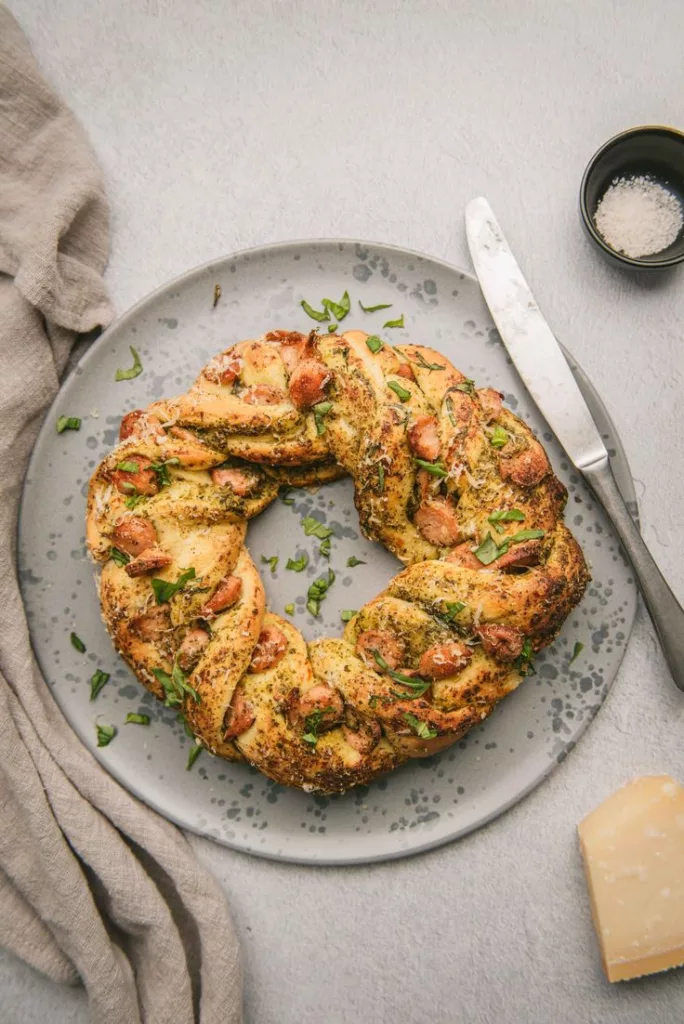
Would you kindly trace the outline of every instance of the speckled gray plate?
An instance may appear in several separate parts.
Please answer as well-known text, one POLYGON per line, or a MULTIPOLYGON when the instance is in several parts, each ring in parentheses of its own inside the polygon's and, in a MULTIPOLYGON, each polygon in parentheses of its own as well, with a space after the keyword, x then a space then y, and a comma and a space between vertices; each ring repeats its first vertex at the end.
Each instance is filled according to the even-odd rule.
MULTIPOLYGON (((186 274, 138 304, 96 342, 64 384, 39 436, 26 481, 20 519, 20 571, 34 647, 48 685, 77 733, 112 775, 139 797, 176 823, 241 850, 269 857, 312 863, 351 863, 403 856, 456 838, 492 819, 532 789, 567 755, 600 706, 615 677, 632 624, 636 589, 611 527, 575 475, 515 373, 493 327, 475 279, 437 260, 384 245, 326 241, 285 243, 238 254, 186 274), (538 672, 501 705, 489 721, 442 755, 411 763, 369 786, 334 799, 285 790, 246 766, 223 762, 202 752, 192 771, 185 771, 189 743, 172 712, 152 700, 117 656, 101 622, 92 569, 84 550, 84 507, 88 479, 96 463, 115 442, 121 413, 186 389, 206 360, 228 344, 279 327, 307 330, 313 325, 298 305, 303 297, 317 306, 323 296, 338 299, 348 288, 353 308, 343 325, 383 334, 392 342, 411 341, 435 346, 480 385, 490 384, 505 392, 508 405, 532 424, 544 441, 555 469, 571 491, 566 515, 591 564, 594 580, 583 603, 570 617, 556 643, 536 659, 538 672), (140 351, 145 372, 132 381, 114 383, 115 369, 131 365, 130 344, 140 351), (95 747, 95 717, 116 726, 119 734, 107 748, 95 747), (96 702, 89 702, 89 678, 98 666, 112 675, 96 702), (56 435, 55 420, 61 413, 83 417, 82 430, 56 435), (128 711, 144 711, 153 718, 149 728, 123 724, 128 711), (393 309, 369 315, 360 311, 359 299, 366 305, 389 302, 393 309), (406 329, 381 330, 385 319, 405 314, 406 329), (71 629, 84 640, 88 653, 80 655, 69 643, 71 629), (222 285, 222 300, 212 309, 215 283, 222 285), (585 646, 573 664, 569 662, 576 641, 585 646)), ((366 603, 401 568, 390 554, 360 536, 350 481, 341 481, 314 494, 300 490, 292 507, 277 501, 249 527, 248 543, 253 556, 281 557, 274 574, 264 565, 263 574, 271 608, 279 612, 295 601, 295 621, 307 638, 341 632, 340 611, 366 603), (324 567, 314 538, 305 538, 299 521, 312 511, 336 530, 330 562, 338 577, 322 607, 323 619, 314 621, 305 610, 306 586, 324 567), (312 558, 307 575, 285 571, 286 557, 307 550, 312 558), (367 563, 350 570, 345 564, 352 553, 367 563)), ((624 495, 636 507, 629 471, 608 417, 586 379, 579 379, 611 450, 624 495)))

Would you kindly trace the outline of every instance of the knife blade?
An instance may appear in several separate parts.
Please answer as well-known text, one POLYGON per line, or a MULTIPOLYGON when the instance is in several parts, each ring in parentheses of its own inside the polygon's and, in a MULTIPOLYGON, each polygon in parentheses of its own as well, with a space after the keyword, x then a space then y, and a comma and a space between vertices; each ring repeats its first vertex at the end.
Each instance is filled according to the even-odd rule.
POLYGON ((515 259, 487 200, 483 198, 471 200, 466 209, 466 227, 469 249, 481 287, 495 323, 510 355, 529 392, 574 464, 581 470, 607 457, 607 451, 580 390, 554 335, 543 316, 515 259))
POLYGON ((535 402, 573 462, 590 486, 611 520, 632 563, 674 681, 684 692, 684 611, 659 569, 626 507, 612 473, 607 451, 583 397, 554 335, 545 320, 516 261, 488 202, 482 197, 470 201, 466 209, 466 233, 471 256, 481 288, 495 324, 519 374, 535 402))

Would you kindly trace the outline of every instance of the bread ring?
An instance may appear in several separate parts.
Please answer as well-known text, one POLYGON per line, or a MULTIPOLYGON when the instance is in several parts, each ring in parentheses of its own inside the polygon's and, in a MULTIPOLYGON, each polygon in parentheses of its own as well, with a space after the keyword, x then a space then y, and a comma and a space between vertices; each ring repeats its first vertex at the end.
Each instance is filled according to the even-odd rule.
POLYGON ((92 557, 103 564, 99 586, 103 617, 115 645, 144 685, 161 700, 181 710, 192 732, 210 752, 230 760, 246 760, 277 782, 311 791, 339 792, 366 782, 412 758, 427 756, 451 744, 489 716, 500 700, 523 681, 534 653, 551 642, 583 594, 590 577, 580 547, 561 519, 567 495, 530 428, 502 405, 502 396, 492 388, 478 389, 440 353, 419 345, 391 347, 356 330, 339 335, 274 331, 260 339, 237 344, 211 360, 187 393, 124 416, 120 444, 100 463, 89 485, 86 540, 92 557), (320 638, 307 645, 295 626, 266 610, 263 585, 244 544, 247 521, 273 501, 281 485, 323 483, 346 473, 353 478, 362 531, 382 543, 408 566, 351 619, 341 638, 320 638))

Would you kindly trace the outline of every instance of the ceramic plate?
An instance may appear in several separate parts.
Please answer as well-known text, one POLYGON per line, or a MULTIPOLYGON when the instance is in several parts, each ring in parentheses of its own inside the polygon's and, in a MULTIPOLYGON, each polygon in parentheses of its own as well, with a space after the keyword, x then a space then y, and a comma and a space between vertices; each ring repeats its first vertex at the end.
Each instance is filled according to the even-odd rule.
MULTIPOLYGON (((20 572, 35 652, 48 685, 78 735, 111 774, 138 797, 178 824, 243 851, 274 858, 313 863, 351 863, 403 856, 454 839, 492 819, 531 790, 567 755, 599 708, 615 678, 632 625, 636 595, 632 577, 610 525, 573 470, 519 380, 493 326, 474 278, 440 261, 389 246, 352 242, 290 242, 240 253, 192 271, 148 297, 126 314, 91 347, 62 387, 39 436, 26 479, 20 521, 20 572), (353 304, 344 326, 381 334, 393 343, 413 341, 437 348, 480 386, 492 385, 505 393, 507 404, 536 429, 569 493, 567 518, 592 567, 593 583, 554 644, 536 658, 537 673, 502 703, 490 719, 446 752, 408 765, 367 787, 333 798, 286 790, 247 766, 224 762, 203 751, 190 772, 185 769, 190 742, 173 714, 145 692, 115 653, 100 618, 93 571, 84 549, 84 514, 88 477, 114 443, 122 413, 185 390, 211 356, 232 343, 279 327, 308 331, 313 325, 299 306, 302 298, 317 306, 323 296, 339 299, 348 288, 353 304), (131 365, 130 344, 139 351, 145 371, 134 380, 115 383, 115 370, 131 365), (95 718, 119 729, 109 747, 96 748, 95 718), (89 678, 98 667, 112 675, 94 703, 89 701, 89 678), (55 420, 64 414, 83 418, 81 431, 56 434, 55 420), (123 724, 130 711, 151 715, 150 728, 123 724), (405 314, 405 329, 381 329, 385 319, 405 314), (366 305, 392 303, 391 309, 368 315, 360 310, 359 299, 366 305), (69 642, 72 629, 85 642, 87 653, 79 654, 69 642), (221 284, 221 299, 213 309, 215 284, 221 284), (575 643, 585 647, 571 664, 575 643)), ((401 566, 390 554, 361 536, 348 479, 313 492, 297 491, 293 506, 277 501, 249 526, 248 544, 254 560, 279 555, 277 570, 261 567, 270 606, 282 615, 285 604, 296 603, 295 622, 307 639, 341 633, 340 611, 359 608, 383 588, 401 566), (306 587, 329 563, 321 560, 316 539, 304 536, 300 520, 312 512, 335 530, 330 563, 338 577, 322 607, 322 619, 313 620, 305 608, 306 587), (311 557, 307 574, 284 570, 287 557, 306 550, 311 557), (351 554, 366 564, 346 569, 351 554)), ((604 408, 580 374, 580 381, 608 443, 625 497, 636 506, 628 468, 604 408)))

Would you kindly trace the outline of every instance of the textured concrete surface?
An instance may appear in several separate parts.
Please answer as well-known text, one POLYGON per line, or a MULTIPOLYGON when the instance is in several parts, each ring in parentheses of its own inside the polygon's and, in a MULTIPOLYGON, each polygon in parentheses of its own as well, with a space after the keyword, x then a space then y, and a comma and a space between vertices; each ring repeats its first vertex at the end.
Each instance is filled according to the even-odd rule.
MULTIPOLYGON (((684 273, 642 281, 602 265, 581 233, 576 196, 584 164, 607 136, 636 123, 680 121, 684 76, 681 50, 684 10, 671 3, 520 0, 515 4, 485 0, 374 0, 281 0, 122 0, 10 0, 49 78, 82 119, 105 168, 113 211, 114 245, 108 281, 119 311, 185 268, 234 249, 273 240, 326 235, 377 239, 424 250, 468 265, 461 213, 468 198, 488 195, 552 325, 597 384, 620 430, 637 482, 645 535, 680 595, 684 597, 684 558, 678 532, 684 506, 680 396, 683 374, 684 273)), ((408 861, 367 869, 317 870, 263 863, 193 838, 198 854, 222 881, 238 922, 245 956, 247 1020, 252 1024, 467 1022, 521 1024, 673 1024, 684 1016, 684 971, 611 988, 602 978, 574 836, 577 820, 633 774, 666 770, 684 779, 684 699, 669 680, 651 625, 642 609, 613 694, 579 746, 545 784, 501 820, 459 843, 408 861)), ((0 967, 0 1016, 6 1024, 85 1022, 88 1018, 84 994, 59 990, 7 958, 0 967)))

